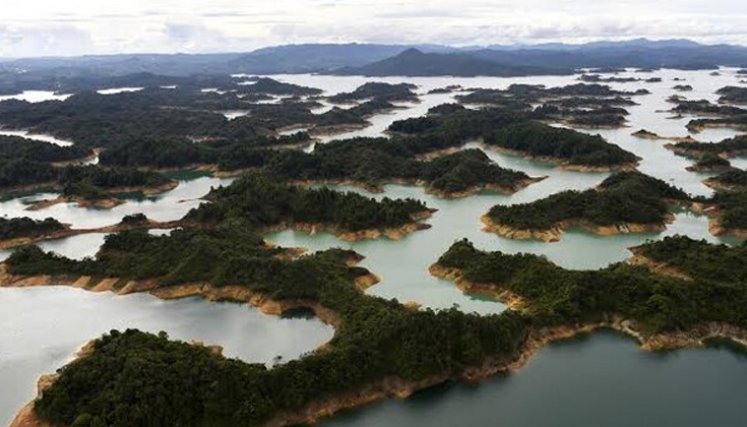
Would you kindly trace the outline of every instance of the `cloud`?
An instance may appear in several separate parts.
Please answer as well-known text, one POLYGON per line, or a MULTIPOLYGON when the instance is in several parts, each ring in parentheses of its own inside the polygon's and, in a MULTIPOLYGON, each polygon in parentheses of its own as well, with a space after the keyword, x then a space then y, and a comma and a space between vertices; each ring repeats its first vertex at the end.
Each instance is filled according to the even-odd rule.
POLYGON ((103 2, 99 0, 34 0, 19 3, 12 8, 5 8, 0 19, 0 56, 24 56, 135 52, 202 52, 246 50, 275 44, 321 42, 431 43, 459 45, 480 45, 560 41, 573 42, 640 37, 661 38, 693 38, 699 41, 747 44, 747 9, 736 0, 670 0, 665 3, 646 0, 600 0, 593 2, 578 0, 523 0, 518 3, 512 0, 430 0, 427 5, 399 0, 276 0, 269 2, 238 2, 234 0, 130 0, 126 2, 103 2))

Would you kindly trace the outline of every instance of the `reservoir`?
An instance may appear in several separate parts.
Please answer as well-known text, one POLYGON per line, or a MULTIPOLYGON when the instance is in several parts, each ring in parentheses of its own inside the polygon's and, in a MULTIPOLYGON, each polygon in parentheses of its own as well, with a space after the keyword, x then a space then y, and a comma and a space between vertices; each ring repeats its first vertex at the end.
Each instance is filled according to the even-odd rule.
MULTIPOLYGON (((655 425, 660 426, 742 426, 747 416, 747 358, 726 348, 698 348, 669 353, 645 353, 631 339, 609 331, 547 346, 521 370, 509 376, 492 378, 477 385, 451 384, 424 391, 406 400, 389 400, 349 412, 323 423, 330 426, 591 426, 655 425)), ((109 293, 99 294, 63 287, 0 290, 0 424, 9 423, 17 410, 34 396, 37 377, 64 365, 82 344, 112 329, 137 328, 153 332, 164 330, 174 339, 195 340, 224 347, 224 354, 251 362, 278 364, 311 351, 332 338, 332 328, 313 318, 277 318, 239 304, 206 302, 195 298, 165 302, 148 295, 115 296, 109 293)), ((510 240, 483 231, 480 219, 493 205, 531 202, 563 190, 593 188, 610 174, 563 171, 549 165, 499 153, 472 140, 465 147, 482 149, 499 165, 547 178, 512 195, 481 193, 462 199, 444 200, 425 193, 421 187, 386 184, 384 193, 370 194, 356 188, 336 187, 377 197, 417 198, 438 211, 427 221, 432 227, 401 239, 345 242, 328 233, 285 231, 269 234, 266 239, 283 246, 304 247, 314 251, 335 247, 350 248, 366 256, 361 264, 383 280, 367 290, 370 295, 420 303, 425 308, 441 309, 455 306, 466 312, 497 313, 506 307, 483 296, 463 294, 453 283, 432 277, 427 269, 456 239, 469 238, 479 249, 541 254, 561 266, 574 269, 597 269, 630 257, 629 247, 669 235, 682 234, 711 241, 737 245, 738 240, 717 238, 708 232, 708 218, 688 211, 675 211, 675 220, 662 234, 633 234, 602 237, 571 229, 556 243, 510 240)), ((706 196, 712 191, 700 182, 711 175, 686 171, 691 162, 664 148, 666 141, 638 139, 630 134, 642 128, 666 136, 686 136, 689 117, 670 120, 666 98, 673 94, 674 77, 684 78, 694 89, 687 98, 717 100, 716 89, 736 82, 735 70, 722 68, 720 76, 710 76, 708 71, 659 70, 645 77, 662 77, 662 83, 611 83, 612 88, 629 91, 646 87, 652 94, 632 98, 639 104, 628 107, 628 127, 617 129, 578 129, 601 136, 642 158, 638 170, 671 183, 691 193, 706 196)), ((76 227, 98 227, 118 223, 124 215, 140 212, 158 221, 176 220, 201 203, 211 187, 229 184, 232 180, 189 174, 175 176, 180 184, 173 190, 153 197, 131 200, 110 210, 83 209, 73 204, 60 204, 38 211, 24 210, 33 201, 57 196, 53 193, 28 194, 0 202, 0 216, 52 217, 76 227)), ((468 88, 504 88, 515 82, 557 86, 577 83, 576 76, 509 78, 416 78, 298 75, 279 75, 274 79, 324 89, 327 95, 352 90, 367 81, 406 82, 417 84, 421 102, 401 104, 401 109, 372 117, 370 127, 322 138, 319 143, 342 137, 381 136, 392 121, 423 115, 431 107, 454 100, 455 94, 426 94, 429 90, 455 84, 468 88)), ((106 236, 93 233, 41 244, 42 248, 77 258, 94 255, 106 236)), ((698 140, 714 142, 739 134, 731 129, 709 129, 693 136, 698 140)), ((733 160, 737 167, 747 167, 747 158, 733 160)), ((630 71, 619 76, 638 76, 630 71)))

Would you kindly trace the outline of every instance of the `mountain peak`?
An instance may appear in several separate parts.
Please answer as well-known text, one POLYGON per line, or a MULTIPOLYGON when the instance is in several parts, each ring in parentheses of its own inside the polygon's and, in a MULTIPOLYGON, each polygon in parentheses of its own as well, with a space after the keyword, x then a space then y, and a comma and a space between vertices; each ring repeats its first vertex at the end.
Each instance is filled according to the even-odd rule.
POLYGON ((416 48, 408 48, 400 53, 398 56, 417 56, 425 54, 420 50, 416 48))

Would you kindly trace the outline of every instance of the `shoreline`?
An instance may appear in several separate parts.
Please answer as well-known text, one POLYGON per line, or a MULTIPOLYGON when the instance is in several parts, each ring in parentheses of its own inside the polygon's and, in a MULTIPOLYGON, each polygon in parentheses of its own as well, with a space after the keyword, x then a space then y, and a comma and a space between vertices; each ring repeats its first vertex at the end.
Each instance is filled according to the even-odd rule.
POLYGON ((375 184, 370 184, 350 179, 314 179, 296 180, 290 182, 295 185, 337 185, 348 186, 361 189, 371 193, 378 194, 385 192, 384 185, 391 185, 414 186, 423 187, 425 193, 443 199, 455 199, 467 197, 483 191, 493 192, 505 195, 511 195, 533 184, 541 181, 547 178, 547 176, 541 176, 539 177, 529 177, 518 180, 509 185, 503 185, 492 183, 482 183, 473 185, 463 190, 455 192, 447 192, 435 189, 429 186, 427 181, 420 179, 413 179, 391 178, 379 181, 375 184))
POLYGON ((480 142, 481 146, 487 147, 500 153, 521 158, 525 160, 553 164, 557 170, 590 173, 595 173, 621 171, 632 171, 636 170, 640 162, 640 158, 633 162, 617 164, 618 165, 584 165, 572 164, 566 159, 544 156, 535 156, 522 151, 505 148, 497 145, 490 145, 480 142))
POLYGON ((27 236, 14 238, 0 241, 0 249, 10 249, 21 246, 30 244, 34 244, 45 241, 62 239, 84 234, 99 233, 114 233, 138 228, 151 229, 167 229, 196 226, 197 225, 180 220, 160 222, 158 221, 149 220, 145 223, 132 225, 119 223, 107 226, 91 228, 66 228, 50 234, 35 236, 27 236))
MULTIPOLYGON (((403 399, 418 391, 452 380, 475 383, 500 373, 509 374, 521 369, 546 345, 601 329, 611 329, 636 338, 641 350, 652 351, 704 346, 704 340, 712 338, 725 338, 747 347, 747 329, 713 322, 696 326, 686 330, 645 336, 636 330, 634 322, 611 314, 599 321, 537 328, 530 328, 521 347, 513 354, 496 354, 486 357, 480 365, 434 375, 417 381, 406 381, 394 376, 385 377, 357 389, 323 397, 309 403, 299 410, 279 413, 263 425, 275 427, 306 423, 313 424, 342 410, 354 408, 390 397, 403 399)), ((204 284, 187 284, 165 288, 160 293, 146 288, 130 288, 129 291, 148 292, 162 299, 201 296, 209 300, 229 300, 249 303, 258 307, 265 313, 275 314, 291 308, 303 306, 312 309, 319 318, 337 329, 339 325, 339 317, 333 311, 313 302, 302 300, 276 301, 241 287, 227 287, 217 288, 204 284)), ((10 427, 52 427, 39 419, 33 412, 34 399, 22 409, 10 427)), ((459 279, 462 285, 487 289, 493 285, 477 285, 465 280, 460 270, 433 264, 429 270, 435 276, 450 280, 459 279)), ((5 287, 8 274, 0 275, 0 284, 5 287)), ((37 276, 49 281, 52 276, 37 276)), ((73 285, 83 283, 80 277, 73 285)), ((511 295, 504 292, 496 295, 511 295)), ((96 291, 97 286, 88 290, 96 291)), ((35 286, 45 285, 36 282, 35 286)), ((34 276, 23 279, 31 280, 34 276)))
POLYGON ((53 199, 43 200, 32 204, 25 208, 25 210, 34 211, 42 210, 57 204, 64 203, 75 203, 82 208, 105 209, 110 209, 124 203, 124 200, 113 197, 115 194, 126 193, 139 193, 145 196, 151 196, 173 190, 179 185, 179 181, 170 180, 162 185, 151 187, 144 186, 126 187, 118 187, 107 189, 106 192, 110 197, 99 199, 88 199, 78 196, 65 196, 61 195, 53 199))
POLYGON ((540 240, 544 242, 559 242, 563 234, 569 229, 578 228, 599 236, 609 236, 621 234, 642 233, 660 233, 666 230, 667 224, 671 224, 674 220, 674 216, 671 213, 666 216, 665 222, 658 224, 623 223, 603 226, 590 223, 586 221, 574 219, 560 221, 551 228, 542 230, 538 229, 519 229, 506 225, 494 222, 488 214, 481 215, 480 219, 485 225, 482 230, 486 232, 494 233, 502 237, 517 240, 540 240))
MULTIPOLYGON (((65 286, 77 288, 92 292, 111 292, 117 295, 125 295, 133 293, 148 293, 159 299, 166 300, 194 297, 200 297, 208 301, 229 301, 237 303, 245 303, 256 308, 263 314, 279 316, 288 311, 297 308, 311 309, 320 321, 333 327, 336 334, 341 324, 341 319, 337 313, 312 300, 298 299, 276 300, 262 293, 253 291, 243 286, 231 285, 215 287, 207 283, 191 283, 159 288, 157 279, 127 281, 115 278, 94 278, 90 276, 76 276, 56 275, 19 276, 8 273, 6 264, 0 262, 0 287, 14 287, 65 286)), ((42 374, 38 381, 36 397, 21 408, 11 423, 9 427, 55 427, 39 418, 34 411, 34 404, 53 383, 59 374, 42 374)), ((361 292, 380 281, 379 277, 370 272, 365 275, 357 277, 354 282, 357 289, 361 292)), ((85 344, 66 365, 92 354, 95 339, 85 344)), ((355 257, 346 261, 350 265, 356 265, 362 258, 355 257)), ((221 346, 208 346, 216 354, 221 354, 221 346)), ((318 347, 315 351, 324 351, 329 342, 318 347)), ((206 345, 193 341, 192 345, 206 345)))
POLYGON ((336 225, 320 223, 294 222, 289 223, 285 222, 270 226, 263 227, 259 230, 259 234, 264 235, 287 230, 299 231, 303 231, 313 235, 322 232, 329 232, 344 241, 351 242, 367 240, 374 240, 382 237, 386 237, 392 240, 400 240, 409 234, 422 230, 430 229, 431 225, 420 221, 431 217, 436 210, 434 209, 425 209, 427 210, 411 215, 412 222, 407 223, 397 227, 375 228, 352 231, 343 229, 336 225))
POLYGON ((639 129, 641 130, 634 132, 630 135, 640 139, 653 140, 663 140, 675 142, 700 143, 695 139, 690 135, 683 137, 678 137, 662 136, 654 132, 649 131, 645 129, 639 129))

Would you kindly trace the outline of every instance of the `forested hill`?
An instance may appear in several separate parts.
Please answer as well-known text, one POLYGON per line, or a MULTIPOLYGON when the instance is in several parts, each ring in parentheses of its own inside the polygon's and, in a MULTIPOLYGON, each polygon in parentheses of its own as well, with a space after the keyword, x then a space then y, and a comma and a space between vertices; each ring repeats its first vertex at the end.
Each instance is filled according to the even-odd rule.
POLYGON ((652 41, 641 39, 619 42, 598 42, 580 45, 555 44, 533 45, 520 45, 457 48, 437 45, 414 45, 350 43, 346 44, 305 44, 268 47, 245 53, 199 54, 140 54, 83 56, 66 58, 35 58, 0 61, 0 82, 23 69, 29 76, 63 74, 68 76, 90 74, 91 69, 102 75, 120 75, 138 72, 145 72, 168 75, 187 75, 209 73, 251 73, 256 74, 324 72, 349 67, 346 72, 351 73, 358 67, 365 67, 373 75, 403 75, 404 65, 412 66, 412 48, 423 53, 416 63, 431 71, 431 75, 472 75, 547 74, 548 70, 562 70, 582 68, 612 68, 619 67, 701 69, 719 66, 747 66, 747 47, 732 45, 703 45, 685 40, 652 41), (397 56, 406 53, 404 59, 397 56))
POLYGON ((469 77, 474 76, 509 76, 571 74, 574 70, 569 67, 556 67, 549 64, 539 65, 506 64, 487 59, 478 58, 469 53, 426 53, 413 48, 405 51, 396 56, 359 67, 347 67, 333 72, 334 74, 376 76, 390 76, 394 75, 411 76, 437 76, 444 75, 469 77))

